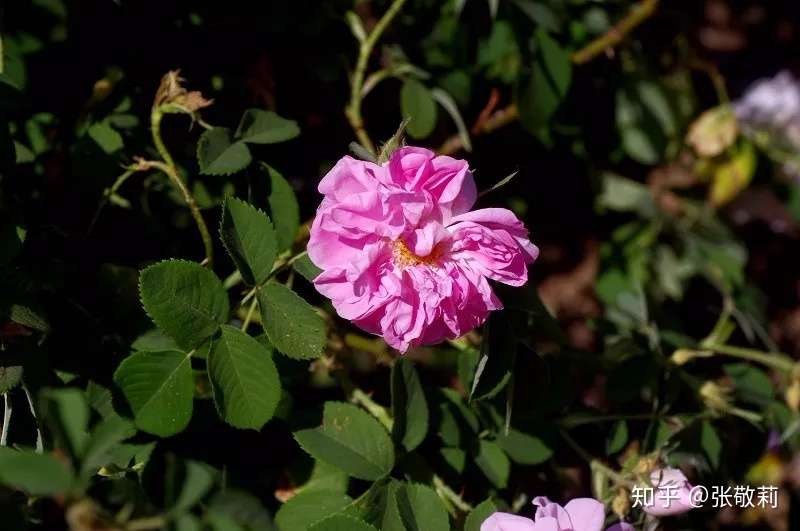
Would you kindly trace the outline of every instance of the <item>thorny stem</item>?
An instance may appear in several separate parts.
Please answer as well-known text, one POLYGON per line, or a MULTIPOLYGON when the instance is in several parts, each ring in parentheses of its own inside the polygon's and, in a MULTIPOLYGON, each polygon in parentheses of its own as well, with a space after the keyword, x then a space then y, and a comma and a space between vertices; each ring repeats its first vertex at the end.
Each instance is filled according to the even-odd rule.
POLYGON ((591 42, 586 46, 571 56, 572 62, 576 64, 583 64, 590 61, 597 56, 621 42, 629 33, 652 15, 656 10, 660 0, 643 0, 631 8, 630 12, 606 33, 591 42))
MULTIPOLYGON (((244 305, 253 298, 254 298, 262 286, 280 272, 291 266, 298 260, 307 255, 307 251, 303 251, 293 256, 281 264, 280 264, 271 271, 267 278, 262 284, 255 286, 246 293, 240 304, 244 305)), ((254 311, 252 306, 251 306, 250 312, 254 311)))
POLYGON ((9 393, 3 393, 4 406, 4 410, 2 430, 0 434, 0 446, 6 446, 12 412, 12 405, 9 398, 9 393))
MULTIPOLYGON (((472 135, 477 136, 483 134, 488 134, 509 124, 516 121, 519 117, 519 111, 517 105, 512 103, 506 107, 496 111, 487 119, 482 124, 479 128, 473 128, 472 135)), ((463 141, 461 135, 456 134, 444 142, 438 149, 438 153, 445 155, 454 154, 463 148, 463 141)))
POLYGON ((449 487, 438 475, 433 475, 433 483, 436 493, 445 501, 450 503, 462 512, 466 513, 473 510, 473 506, 468 503, 458 494, 449 487))
POLYGON ((362 146, 372 153, 376 154, 375 146, 365 129, 361 109, 363 95, 362 92, 369 59, 374 48, 383 33, 407 0, 394 0, 389 8, 375 25, 373 29, 360 45, 356 67, 353 73, 351 85, 351 99, 345 110, 345 114, 362 146))
POLYGON ((702 348, 716 353, 738 358, 763 364, 777 370, 787 372, 791 372, 794 367, 794 362, 785 354, 778 352, 766 352, 754 349, 726 345, 712 344, 703 344, 702 348))
POLYGON ((213 241, 197 204, 194 198, 179 174, 173 159, 165 145, 161 136, 160 126, 163 115, 162 107, 154 107, 151 114, 151 131, 154 144, 164 163, 155 162, 151 164, 162 171, 169 177, 173 184, 181 193, 195 221, 204 245, 205 253, 204 264, 210 267, 213 263, 213 241))
POLYGON ((256 307, 259 300, 255 297, 253 297, 247 313, 241 328, 242 332, 246 332, 249 325, 251 321, 256 307))
POLYGON ((393 420, 385 407, 375 402, 370 396, 360 389, 356 387, 353 387, 350 397, 351 402, 361 405, 381 423, 385 427, 391 432, 393 427, 393 420))
POLYGON ((259 286, 255 286, 249 291, 247 293, 243 298, 241 302, 241 304, 245 304, 257 294, 259 289, 259 286))
POLYGON ((293 256, 284 262, 279 264, 272 270, 267 278, 267 282, 269 280, 279 273, 290 267, 301 258, 305 257, 308 253, 307 251, 303 251, 293 256))

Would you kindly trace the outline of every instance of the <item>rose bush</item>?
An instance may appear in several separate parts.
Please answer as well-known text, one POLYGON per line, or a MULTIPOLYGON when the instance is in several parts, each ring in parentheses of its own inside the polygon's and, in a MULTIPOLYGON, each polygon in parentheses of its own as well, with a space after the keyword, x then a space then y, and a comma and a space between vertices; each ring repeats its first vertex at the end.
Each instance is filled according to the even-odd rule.
POLYGON ((553 531, 691 529, 795 529, 800 438, 800 309, 799 84, 792 53, 800 42, 800 19, 791 2, 515 0, 339 0, 241 3, 227 2, 33 0, 0 4, 0 527, 4 531, 553 531))

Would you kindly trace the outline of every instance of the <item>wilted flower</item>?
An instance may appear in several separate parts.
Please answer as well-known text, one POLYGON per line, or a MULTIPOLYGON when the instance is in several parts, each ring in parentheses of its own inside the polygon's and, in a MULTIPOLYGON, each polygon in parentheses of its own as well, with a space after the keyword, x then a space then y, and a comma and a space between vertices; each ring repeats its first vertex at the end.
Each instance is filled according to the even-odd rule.
POLYGON ((181 85, 186 79, 180 78, 180 70, 173 70, 164 75, 156 92, 154 103, 154 107, 159 107, 163 105, 169 105, 182 112, 193 115, 197 111, 213 104, 213 100, 209 100, 203 97, 202 93, 198 91, 189 91, 181 85))
POLYGON ((753 83, 739 100, 734 103, 734 108, 743 133, 750 135, 769 135, 770 143, 781 149, 796 150, 800 149, 800 83, 789 71, 781 71, 774 77, 759 80, 753 83))
POLYGON ((689 129, 686 140, 694 149, 697 154, 702 157, 713 157, 718 155, 733 144, 738 134, 738 128, 735 114, 730 105, 721 105, 704 112, 693 122, 689 129))
POLYGON ((644 512, 656 516, 674 515, 684 513, 694 508, 691 496, 693 487, 681 470, 674 468, 664 468, 651 471, 650 482, 654 488, 653 503, 643 507, 644 512))
POLYGON ((623 488, 618 491, 616 496, 611 500, 611 508, 614 513, 621 518, 623 518, 630 512, 631 506, 631 501, 630 492, 626 489, 623 488))
POLYGON ((318 291, 331 299, 339 315, 369 332, 383 336, 390 345, 404 353, 410 346, 433 344, 460 336, 484 322, 489 312, 503 307, 489 285, 488 278, 517 287, 527 282, 527 265, 536 259, 539 249, 528 240, 528 232, 520 220, 509 210, 493 207, 469 212, 477 197, 475 183, 466 161, 438 155, 423 148, 404 147, 395 151, 388 162, 381 165, 345 157, 320 181, 319 191, 325 195, 313 223, 308 248, 309 258, 324 271, 313 281, 318 291))
MULTIPOLYGON (((602 503, 592 498, 579 498, 571 500, 563 507, 545 497, 535 497, 532 503, 537 506, 534 520, 506 513, 496 512, 484 521, 481 527, 481 531, 602 531, 605 520, 604 507, 602 503)), ((609 527, 606 531, 633 531, 634 527, 624 522, 620 522, 609 527)))
POLYGON ((730 410, 732 406, 732 390, 730 386, 719 384, 710 380, 703 383, 699 390, 699 396, 707 407, 714 412, 719 414, 723 414, 730 410))

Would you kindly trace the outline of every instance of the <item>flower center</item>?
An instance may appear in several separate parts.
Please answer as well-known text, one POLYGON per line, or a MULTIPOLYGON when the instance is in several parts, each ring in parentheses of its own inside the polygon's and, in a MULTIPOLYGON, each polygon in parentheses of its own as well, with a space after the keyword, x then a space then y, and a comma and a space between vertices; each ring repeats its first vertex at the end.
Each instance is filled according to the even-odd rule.
POLYGON ((429 254, 423 257, 418 256, 412 252, 401 238, 391 242, 392 250, 392 256, 394 264, 401 269, 411 266, 422 265, 427 265, 433 267, 437 267, 440 263, 440 259, 443 253, 442 247, 438 243, 429 254))

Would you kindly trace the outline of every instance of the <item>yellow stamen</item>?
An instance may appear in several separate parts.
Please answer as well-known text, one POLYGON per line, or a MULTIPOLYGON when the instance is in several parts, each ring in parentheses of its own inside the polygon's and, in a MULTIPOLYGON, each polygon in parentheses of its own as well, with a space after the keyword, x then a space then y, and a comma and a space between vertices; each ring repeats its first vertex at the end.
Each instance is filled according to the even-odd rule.
POLYGON ((415 255, 408 247, 402 239, 397 239, 391 243, 392 247, 392 254, 393 260, 396 266, 402 269, 410 266, 421 265, 426 265, 437 268, 440 264, 440 259, 442 255, 442 251, 439 245, 434 246, 434 247, 429 255, 422 257, 415 255))

